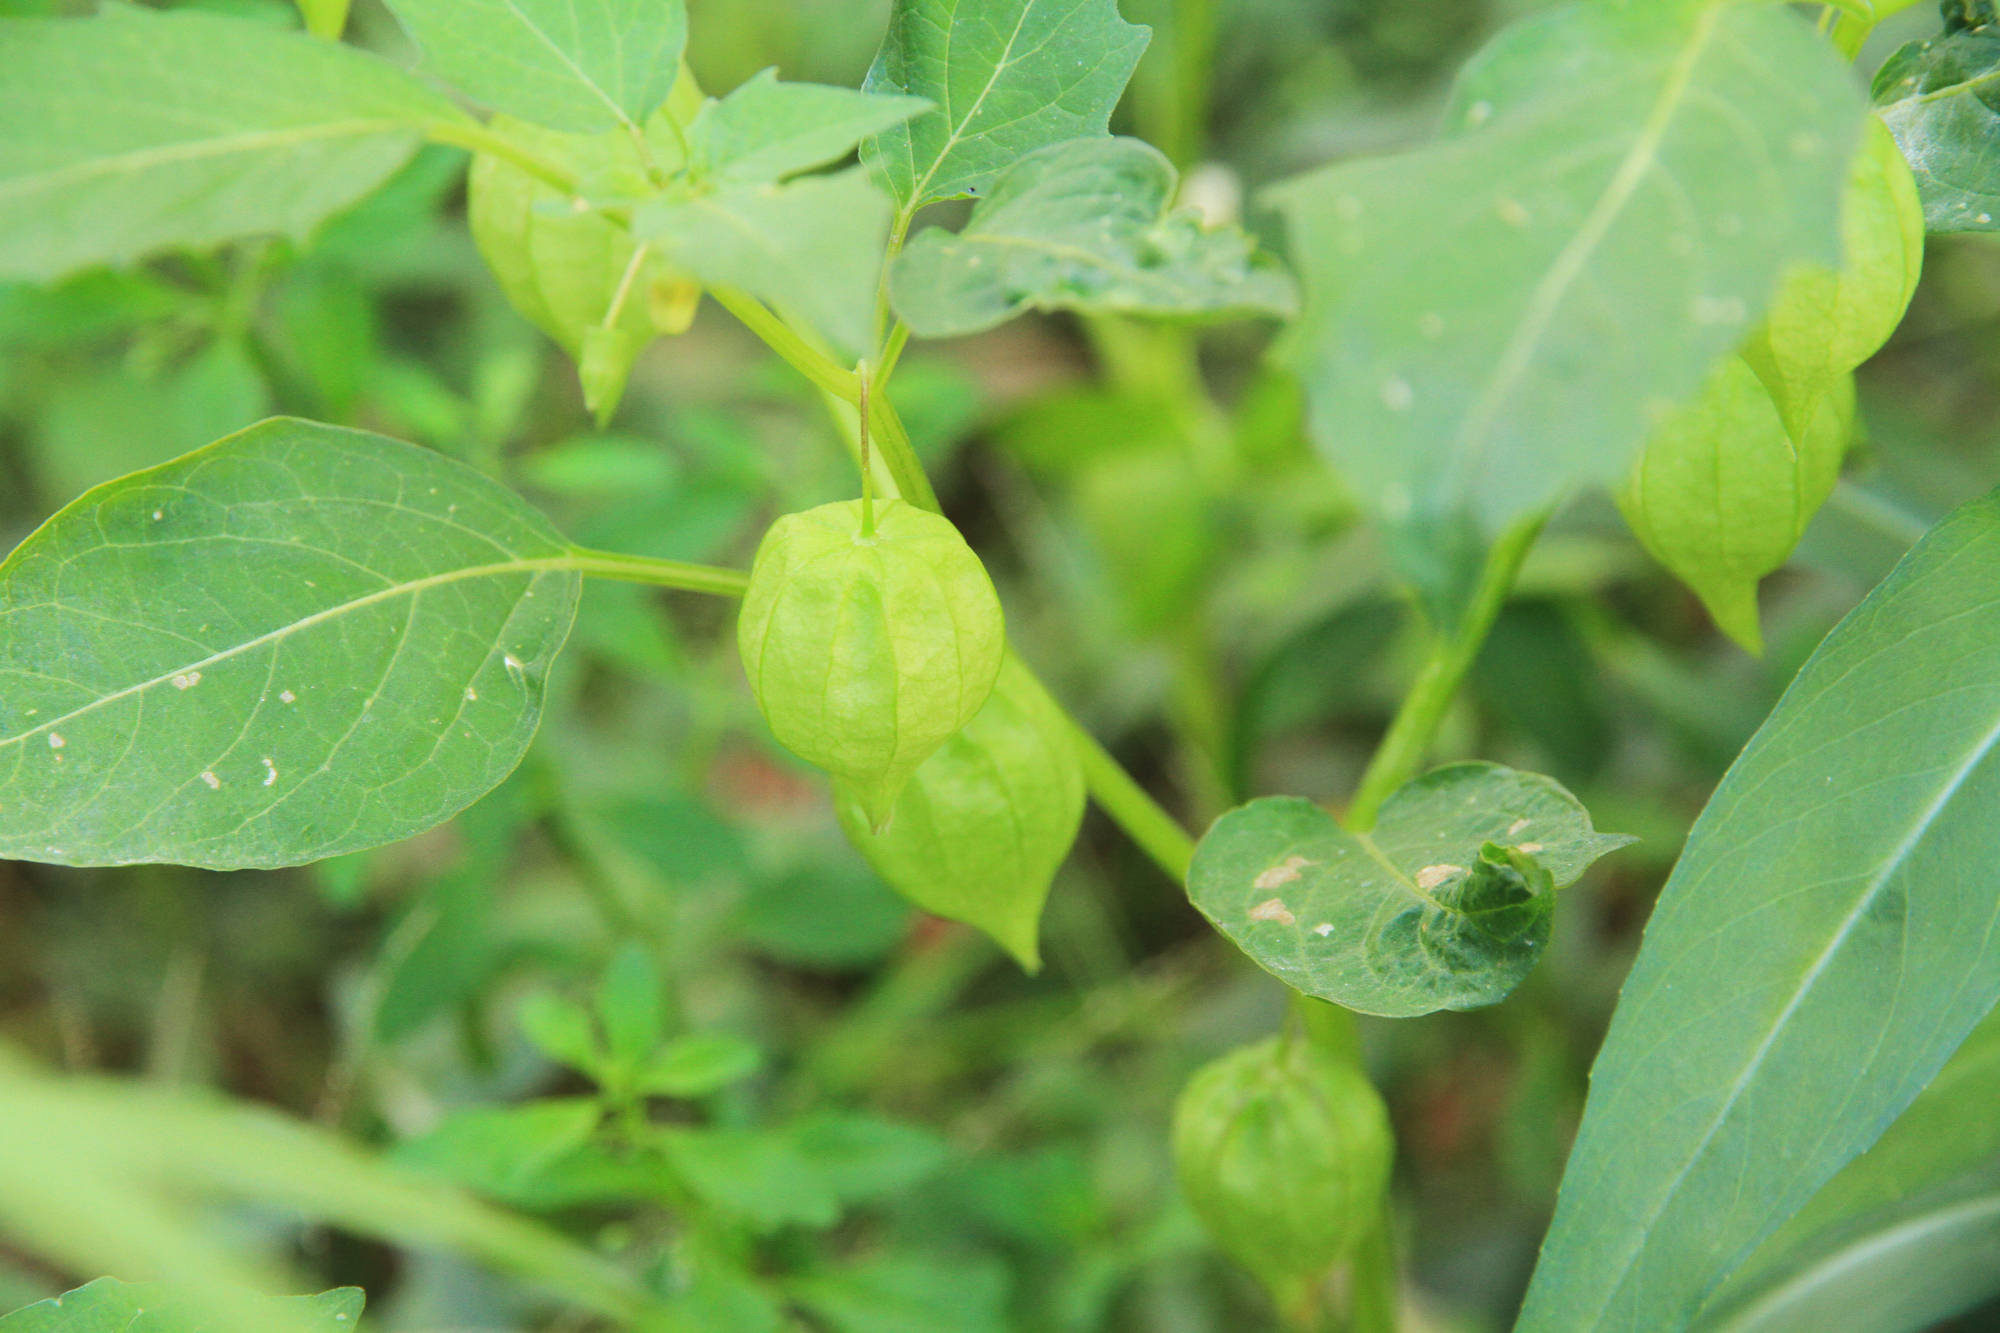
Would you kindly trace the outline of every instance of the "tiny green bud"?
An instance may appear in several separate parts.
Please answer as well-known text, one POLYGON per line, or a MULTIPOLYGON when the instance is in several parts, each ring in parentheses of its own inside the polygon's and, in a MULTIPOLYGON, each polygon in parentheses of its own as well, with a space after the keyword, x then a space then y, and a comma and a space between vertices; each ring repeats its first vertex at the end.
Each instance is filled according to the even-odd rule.
POLYGON ((1839 271, 1816 266, 1794 268, 1783 278, 1765 321, 1744 346, 1744 357, 1766 383, 1793 438, 1802 438, 1812 427, 1820 397, 1882 347, 1899 324, 1916 287, 1923 262, 1925 221, 1919 189, 1899 146, 1879 117, 1871 115, 1850 172, 1841 218, 1843 258, 1839 271))
POLYGON ((898 801, 893 821, 873 832, 862 800, 844 782, 836 781, 838 812, 849 838, 887 883, 920 907, 939 916, 973 925, 1000 943, 1030 972, 1039 969, 1039 919, 1055 874, 1075 840, 1085 806, 1085 780, 1067 720, 1027 668, 1009 654, 985 704, 967 725, 919 766, 898 801))
POLYGON ((1283 1303, 1342 1261, 1379 1222, 1393 1154, 1392 1130, 1381 1098, 1359 1069, 1301 1036, 1282 1036, 1237 1049, 1199 1070, 1180 1095, 1172 1132, 1176 1168, 1185 1196, 1217 1244, 1267 1285, 1283 1303))
POLYGON ((977 714, 993 687, 1006 643, 1002 610, 982 564, 948 520, 896 500, 875 503, 873 535, 864 535, 862 501, 837 502, 783 517, 768 531, 756 555, 739 619, 739 649, 753 693, 775 736, 794 753, 843 780, 874 828, 886 826, 897 796, 916 769, 977 714))

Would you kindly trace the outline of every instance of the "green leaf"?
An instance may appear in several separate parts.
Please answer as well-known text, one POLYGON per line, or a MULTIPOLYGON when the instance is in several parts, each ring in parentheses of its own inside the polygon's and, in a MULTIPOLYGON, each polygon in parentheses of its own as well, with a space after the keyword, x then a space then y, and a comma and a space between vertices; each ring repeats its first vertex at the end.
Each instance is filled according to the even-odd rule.
POLYGON ((298 7, 307 29, 314 36, 335 41, 339 40, 346 26, 350 7, 350 0, 298 0, 298 7))
POLYGON ((164 13, 116 4, 89 20, 0 19, 0 231, 0 277, 47 281, 98 263, 125 263, 164 248, 198 246, 274 232, 301 239, 329 215, 385 181, 417 151, 426 124, 464 120, 451 102, 386 62, 352 48, 257 23, 187 10, 164 13))
POLYGON ((1106 134, 1110 116, 1150 38, 1150 29, 1123 21, 1113 0, 896 0, 885 39, 863 85, 868 92, 915 95, 932 101, 934 109, 865 143, 862 155, 886 180, 906 216, 928 203, 980 193, 1019 157, 1047 145, 1106 134))
POLYGON ((684 0, 389 0, 390 9, 423 49, 431 70, 492 110, 555 129, 578 133, 638 128, 665 101, 676 80, 688 31, 684 0))
POLYGON ((640 204, 633 213, 633 235, 656 246, 667 261, 711 286, 734 286, 796 315, 851 354, 865 350, 873 340, 875 307, 893 206, 862 166, 762 187, 729 187, 688 197, 662 197, 640 204))
POLYGON ((2000 861, 2000 529, 2000 493, 1966 506, 1940 524, 1824 642, 1718 788, 1660 899, 1592 1075, 1592 1093, 1521 1326, 1522 1333, 1685 1326, 1714 1286, 1907 1106, 2000 996, 1999 914, 1990 869, 2000 861))
POLYGON ((1927 228, 1936 233, 2000 230, 2000 151, 1994 146, 2000 133, 2000 24, 1952 29, 1935 39, 1905 45, 1880 66, 1871 91, 1879 114, 1897 140, 1914 173, 1922 197, 1927 228))
POLYGON ((1069 309, 1157 316, 1292 314, 1297 304, 1290 278, 1237 227, 1208 228, 1191 209, 1170 210, 1178 175, 1163 154, 1135 138, 1107 138, 1060 143, 1025 157, 1003 174, 958 234, 935 228, 918 234, 891 269, 891 293, 899 313, 918 336, 951 338, 992 327, 1028 309, 1069 309))
POLYGON ((2000 1116, 2000 1012, 1988 1018, 1874 1147, 1846 1167, 1737 1271, 1706 1308, 1696 1327, 1704 1333, 1917 1333, 2000 1292, 2000 1116))
MULTIPOLYGON (((578 365, 587 407, 603 422, 611 416, 637 355, 658 335, 685 332, 699 294, 690 281, 656 254, 644 254, 629 232, 595 211, 576 213, 561 193, 502 157, 476 154, 468 180, 468 217, 474 240, 509 301, 525 317, 555 340, 578 365)), ((569 169, 580 179, 606 188, 643 189, 645 165, 633 136, 621 131, 597 135, 572 135, 498 117, 491 128, 529 152, 569 169)), ((676 170, 684 164, 668 118, 682 107, 678 92, 671 106, 649 120, 644 140, 653 162, 676 170)))
POLYGON ((1318 805, 1296 798, 1261 798, 1222 816, 1201 841, 1188 878, 1193 904, 1256 962, 1295 989, 1365 1013, 1396 1017, 1490 1005, 1507 996, 1532 969, 1548 941, 1555 890, 1574 882, 1593 861, 1632 839, 1595 832, 1583 807, 1554 780, 1489 764, 1471 763, 1440 767, 1391 795, 1371 832, 1349 833, 1318 805))
MULTIPOLYGON (((160 1283, 130 1284, 106 1277, 0 1318, 0 1333, 209 1333, 221 1327, 199 1293, 160 1283)), ((350 1333, 357 1325, 365 1300, 363 1291, 349 1286, 310 1296, 268 1299, 265 1309, 274 1328, 305 1333, 350 1333)))
POLYGON ((1002 945, 1029 971, 1039 970, 1039 920, 1055 875, 1074 843, 1085 810, 1085 783, 1069 721, 1031 673, 1009 654, 1004 660, 989 697, 972 719, 915 770, 887 827, 875 833, 860 797, 836 782, 837 809, 846 835, 889 885, 928 912, 976 926, 1002 945))
POLYGON ((766 69, 718 100, 708 100, 687 131, 696 170, 707 178, 732 184, 762 185, 842 159, 864 139, 896 126, 931 107, 925 98, 877 94, 835 86, 778 82, 775 69, 766 69))
POLYGON ((547 1058, 594 1077, 605 1059, 589 1011, 581 1005, 559 996, 544 992, 527 997, 517 1010, 516 1018, 524 1037, 547 1058))
POLYGON ((102 486, 62 510, 0 564, 0 857, 95 865, 164 861, 217 868, 293 865, 400 839, 442 822, 498 784, 518 763, 539 721, 546 673, 573 620, 580 582, 569 549, 548 523, 511 493, 451 459, 374 435, 278 418, 177 460, 102 486))
POLYGON ((477 1107, 453 1113, 425 1135, 399 1144, 393 1158, 400 1165, 499 1199, 518 1202, 531 1197, 548 1171, 589 1141, 602 1117, 602 1108, 591 1098, 546 1099, 514 1106, 477 1107))
POLYGON ((635 1081, 638 1092, 678 1098, 705 1097, 755 1074, 764 1061, 759 1047, 740 1037, 718 1032, 688 1034, 672 1039, 638 1070, 635 1081))
POLYGON ((762 1232, 793 1225, 815 1228, 831 1227, 841 1216, 841 1200, 829 1182, 818 1173, 786 1132, 774 1130, 676 1127, 662 1130, 662 1140, 676 1173, 689 1189, 710 1206, 737 1217, 762 1232))
POLYGON ((1275 190, 1308 291, 1305 315, 1288 353, 1308 388, 1311 429, 1321 451, 1365 502, 1390 520, 1472 513, 1490 534, 1585 482, 1612 482, 1625 471, 1662 411, 1691 396, 1761 314, 1782 269, 1797 262, 1836 263, 1838 202, 1862 116, 1847 70, 1826 42, 1784 8, 1709 2, 1697 5, 1577 4, 1532 17, 1505 31, 1464 73, 1440 142, 1398 157, 1333 165, 1275 190))
POLYGON ((1896 142, 1879 118, 1870 116, 1861 151, 1855 156, 1842 209, 1842 261, 1838 270, 1806 265, 1785 275, 1767 317, 1742 350, 1745 357, 1768 386, 1793 437, 1803 439, 1819 409, 1819 400, 1838 377, 1860 366, 1887 342, 1901 321, 1916 288, 1922 268, 1925 227, 1919 190, 1896 142))
POLYGON ((991 1258, 901 1253, 872 1258, 846 1268, 824 1270, 795 1279, 790 1288, 794 1297, 836 1333, 1004 1333, 1013 1326, 1007 1315, 1009 1281, 1006 1266, 991 1258))
POLYGON ((1719 626, 1749 652, 1762 652, 1757 595, 1760 579, 1784 565, 1836 482, 1855 419, 1853 380, 1846 374, 1818 398, 1818 413, 1805 435, 1795 444, 1767 389, 1741 357, 1724 362, 1699 398, 1675 411, 1651 438, 1616 501, 1644 547, 1699 595, 1719 626))
POLYGON ((595 992, 595 1009, 611 1059, 629 1068, 635 1067, 657 1050, 664 1036, 664 1003, 659 968, 649 949, 635 941, 621 948, 606 967, 595 992))

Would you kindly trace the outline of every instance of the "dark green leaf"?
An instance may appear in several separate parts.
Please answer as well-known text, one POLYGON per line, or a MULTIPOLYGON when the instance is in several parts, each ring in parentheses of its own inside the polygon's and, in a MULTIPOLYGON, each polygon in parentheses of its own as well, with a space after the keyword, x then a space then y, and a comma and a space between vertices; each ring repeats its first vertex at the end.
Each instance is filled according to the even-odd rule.
POLYGON ((2000 494, 1964 507, 1937 527, 1825 641, 1716 791, 1659 902, 1592 1076, 1592 1094, 1522 1324, 1523 1333, 1686 1326, 1707 1294, 1762 1240, 1883 1131, 2000 997, 2000 911, 1991 884, 2000 854, 2000 494))
POLYGON ((1459 764, 1438 769, 1398 790, 1385 804, 1373 831, 1351 834, 1316 804, 1295 798, 1262 798, 1223 816, 1200 842, 1188 880, 1193 904, 1255 961, 1296 989, 1362 1012, 1398 1017, 1493 1004, 1511 992, 1534 966, 1548 940, 1555 890, 1574 881, 1594 860, 1631 840, 1595 832, 1583 807, 1553 780, 1488 764, 1459 764))
MULTIPOLYGON (((215 1319, 211 1307, 196 1293, 157 1283, 132 1284, 105 1278, 0 1318, 0 1333, 210 1333, 229 1326, 215 1319)), ((359 1288, 340 1288, 314 1296, 277 1298, 266 1305, 273 1328, 291 1333, 349 1333, 356 1328, 365 1297, 359 1288)))
POLYGON ((1696 1323, 1702 1333, 1917 1333, 2000 1292, 2000 1115, 2000 1013, 1988 1019, 1874 1147, 1846 1167, 1732 1276, 1696 1323))
POLYGON ((2000 230, 2000 26, 1991 24, 1952 30, 1931 41, 1911 43, 1892 55, 1879 70, 1872 85, 1875 103, 1911 165, 1922 196, 1927 228, 1936 233, 2000 230))
POLYGON ((1083 139, 1039 150, 1007 169, 959 233, 931 229, 916 236, 891 270, 891 291, 898 311, 918 336, 955 337, 989 328, 1031 307, 1160 316, 1292 314, 1297 296, 1288 276, 1237 227, 1207 228, 1191 210, 1171 210, 1178 176, 1163 154, 1135 138, 1083 139))
POLYGON ((1309 390, 1311 429, 1322 451, 1366 503, 1388 518, 1472 512, 1490 533, 1585 481, 1612 481, 1627 467, 1661 411, 1694 394, 1715 363, 1746 336, 1787 264, 1837 261, 1839 203, 1862 114, 1847 71, 1826 42, 1782 7, 1709 3, 1682 5, 1590 4, 1562 7, 1513 26, 1466 70, 1440 142, 1398 157, 1331 166, 1276 190, 1309 291, 1305 318, 1289 352, 1309 390))
POLYGON ((687 132, 696 169, 709 178, 734 184, 764 184, 842 159, 864 139, 895 126, 928 109, 931 104, 923 98, 875 94, 836 86, 778 82, 775 70, 764 70, 719 100, 707 102, 687 132))
POLYGON ((881 172, 906 215, 927 203, 979 193, 1017 159, 1033 150, 1072 139, 1101 136, 1149 38, 1151 30, 1124 22, 1113 0, 896 0, 887 35, 863 85, 869 92, 912 95, 928 99, 935 108, 866 142, 863 157, 881 172))
POLYGON ((187 10, 165 13, 116 4, 90 20, 0 20, 0 223, 0 276, 49 280, 97 263, 126 263, 157 250, 273 233, 302 237, 329 215, 387 179, 417 150, 425 124, 464 119, 451 103, 402 71, 358 50, 265 25, 187 10))
POLYGON ((665 100, 675 81, 688 31, 684 0, 389 0, 391 10, 424 50, 431 70, 494 110, 558 130, 586 133, 639 126, 665 100))
POLYGON ((56 515, 0 565, 0 856, 88 865, 164 861, 224 868, 296 864, 401 839, 443 821, 498 784, 517 764, 538 723, 546 674, 573 620, 579 582, 569 550, 549 524, 510 493, 456 461, 378 436, 281 418, 91 492, 56 515))

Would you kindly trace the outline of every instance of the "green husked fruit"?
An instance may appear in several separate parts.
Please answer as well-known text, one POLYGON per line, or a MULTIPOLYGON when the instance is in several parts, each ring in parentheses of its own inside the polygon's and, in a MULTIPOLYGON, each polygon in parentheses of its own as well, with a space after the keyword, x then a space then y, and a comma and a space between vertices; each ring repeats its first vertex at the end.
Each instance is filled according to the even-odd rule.
POLYGON ((891 887, 928 912, 977 927, 1001 944, 1031 972, 1039 968, 1039 919, 1054 876, 1076 838, 1085 805, 1085 781, 1067 720, 1030 671, 1009 655, 985 704, 967 725, 919 766, 897 802, 893 820, 879 832, 871 831, 863 802, 842 783, 836 783, 840 820, 851 841, 891 887))
MULTIPOLYGON (((691 323, 699 297, 699 285, 651 253, 631 272, 638 246, 629 233, 596 212, 575 213, 562 193, 503 158, 483 153, 475 155, 468 184, 469 223, 477 246, 511 304, 558 343, 577 364, 587 406, 602 423, 614 412, 637 356, 656 336, 680 334, 691 323), (616 321, 605 321, 622 288, 625 294, 616 321)), ((586 187, 615 194, 647 190, 647 165, 629 134, 572 135, 496 116, 491 128, 526 150, 570 169, 586 187)), ((699 102, 699 90, 684 75, 668 105, 651 119, 646 137, 652 165, 663 172, 682 166, 680 149, 667 117, 691 114, 699 102)))
POLYGON ((1811 423, 1795 443, 1764 384, 1741 358, 1732 358, 1720 368, 1698 399, 1673 413, 1651 439, 1616 500, 1629 525, 1646 549, 1700 597, 1719 626, 1750 652, 1762 651, 1756 590, 1761 579, 1783 565, 1836 481, 1853 428, 1855 400, 1852 374, 1841 373, 1820 396, 1811 423))
POLYGON ((1185 1197, 1217 1244, 1268 1286, 1283 1305, 1353 1252, 1355 1244, 1378 1225, 1393 1154, 1393 1135, 1382 1099, 1360 1070, 1299 1035, 1278 1036, 1231 1052, 1196 1072, 1178 1099, 1173 1126, 1173 1153, 1185 1197))
POLYGON ((1923 260, 1925 221, 1917 184, 1893 136, 1877 117, 1871 116, 1850 176, 1842 213, 1843 265, 1839 272, 1819 267, 1793 269, 1783 280, 1764 323, 1744 346, 1744 356, 1768 386, 1787 426, 1797 438, 1812 427, 1820 396, 1831 389, 1838 377, 1858 367, 1885 344, 1902 318, 1917 285, 1923 260))
POLYGON ((739 648, 753 693, 775 736, 794 753, 842 779, 876 829, 886 824, 898 793, 920 765, 977 714, 994 686, 1006 642, 1001 606, 980 561, 948 520, 893 499, 877 503, 874 535, 862 535, 862 501, 837 502, 778 519, 759 546, 739 620, 739 648))

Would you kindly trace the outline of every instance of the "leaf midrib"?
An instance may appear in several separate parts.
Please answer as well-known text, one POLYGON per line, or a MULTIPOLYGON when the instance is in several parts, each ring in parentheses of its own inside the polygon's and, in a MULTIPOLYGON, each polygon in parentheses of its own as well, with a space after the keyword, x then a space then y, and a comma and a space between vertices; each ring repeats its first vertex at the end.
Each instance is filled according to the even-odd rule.
POLYGON ((526 573, 582 571, 589 562, 581 552, 572 552, 554 556, 529 558, 462 568, 393 584, 327 608, 197 660, 173 666, 148 679, 136 682, 10 737, 0 737, 0 751, 18 745, 104 707, 171 682, 176 677, 200 671, 352 613, 403 596, 416 596, 427 590, 471 579, 526 573))
POLYGON ((399 131, 419 135, 423 128, 415 122, 388 118, 374 118, 336 121, 279 130, 266 130, 125 151, 0 181, 0 200, 104 177, 234 154, 290 147, 320 139, 358 137, 399 131))

